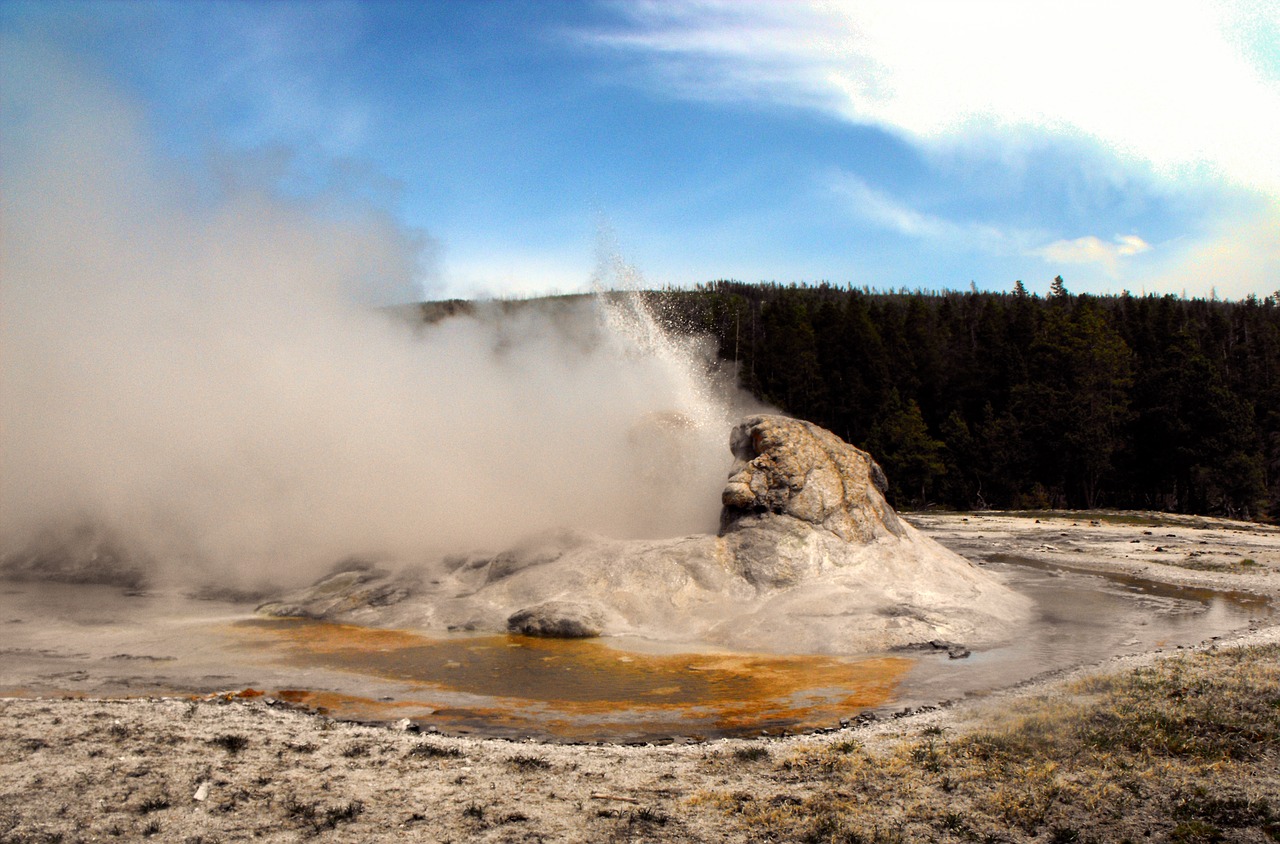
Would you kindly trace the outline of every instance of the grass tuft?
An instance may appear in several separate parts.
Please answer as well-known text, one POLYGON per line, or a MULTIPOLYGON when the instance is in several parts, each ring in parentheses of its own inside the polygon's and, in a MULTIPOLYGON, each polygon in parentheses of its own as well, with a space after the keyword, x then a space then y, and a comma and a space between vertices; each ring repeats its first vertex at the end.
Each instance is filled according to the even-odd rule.
POLYGON ((535 756, 523 754, 507 758, 506 762, 519 770, 525 772, 550 769, 552 766, 548 760, 535 756))
POLYGON ((233 755, 234 755, 245 749, 249 744, 249 740, 246 736, 234 734, 221 734, 209 740, 209 743, 224 750, 233 755))
POLYGON ((171 804, 170 798, 164 794, 158 794, 149 796, 140 801, 137 808, 137 813, 141 815, 169 808, 171 804))
POLYGON ((741 761, 750 762, 764 761, 768 760, 771 756, 770 750, 766 747, 757 744, 738 748, 733 751, 733 757, 741 761))
POLYGON ((421 758, 460 758, 463 754, 457 748, 444 746, 427 742, 423 742, 412 747, 406 752, 406 756, 421 758))
POLYGON ((291 795, 285 799, 284 807, 286 815, 300 827, 314 835, 337 828, 340 824, 354 821, 364 810, 363 803, 357 799, 334 805, 325 805, 318 801, 306 802, 299 801, 295 796, 291 795))
POLYGON ((659 811, 645 807, 641 807, 630 814, 629 820, 629 824, 639 824, 661 826, 666 825, 670 820, 669 816, 659 811))

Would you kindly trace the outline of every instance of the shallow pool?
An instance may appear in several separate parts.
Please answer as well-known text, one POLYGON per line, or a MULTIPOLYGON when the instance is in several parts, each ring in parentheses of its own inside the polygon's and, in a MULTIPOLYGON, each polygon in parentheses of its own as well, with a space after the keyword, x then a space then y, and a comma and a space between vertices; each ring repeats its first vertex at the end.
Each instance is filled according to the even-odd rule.
POLYGON ((1045 674, 1129 653, 1194 645, 1269 618, 1268 602, 1251 595, 1182 588, 1122 576, 1104 575, 1005 556, 983 564, 1036 601, 1036 618, 1013 643, 952 660, 945 651, 832 656, 727 653, 696 647, 675 650, 629 639, 551 640, 506 636, 457 636, 442 638, 301 620, 267 620, 254 617, 249 606, 197 600, 175 593, 129 593, 110 587, 0 582, 0 694, 110 696, 226 693, 267 697, 355 720, 409 720, 445 732, 568 740, 640 741, 783 732, 828 727, 866 712, 882 714, 1002 688, 1045 674))

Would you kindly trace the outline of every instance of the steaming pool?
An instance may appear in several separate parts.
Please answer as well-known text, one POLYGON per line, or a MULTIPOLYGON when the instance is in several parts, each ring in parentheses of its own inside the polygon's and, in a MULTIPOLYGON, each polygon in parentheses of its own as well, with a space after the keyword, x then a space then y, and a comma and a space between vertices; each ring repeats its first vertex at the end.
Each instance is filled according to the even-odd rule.
POLYGON ((848 657, 728 653, 697 648, 673 649, 628 639, 558 640, 473 635, 427 638, 410 632, 254 617, 251 606, 199 600, 174 592, 131 593, 113 587, 0 581, 0 696, 128 696, 232 694, 273 699, 346 719, 392 721, 407 718, 426 729, 495 737, 532 737, 560 741, 660 741, 800 731, 833 726, 864 713, 886 714, 1011 686, 1034 677, 1124 654, 1194 645, 1271 617, 1270 603, 1252 594, 1185 588, 1113 574, 1106 575, 1006 556, 985 565, 1037 602, 1036 619, 1015 642, 955 660, 942 652, 905 651, 848 657))

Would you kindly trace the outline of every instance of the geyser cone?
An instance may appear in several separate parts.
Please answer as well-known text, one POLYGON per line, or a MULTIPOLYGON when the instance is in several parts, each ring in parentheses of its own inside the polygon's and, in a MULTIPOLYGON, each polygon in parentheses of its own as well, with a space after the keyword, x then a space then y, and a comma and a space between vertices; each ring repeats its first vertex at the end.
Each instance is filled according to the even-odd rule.
POLYGON ((523 632, 621 635, 755 651, 850 654, 874 652, 940 639, 980 646, 1006 638, 1029 616, 1029 602, 993 577, 901 522, 882 496, 883 475, 871 457, 815 425, 779 416, 753 416, 734 427, 730 441, 738 462, 723 491, 722 532, 661 540, 616 540, 573 531, 548 534, 500 554, 453 558, 440 575, 415 581, 367 571, 346 583, 331 579, 261 608, 264 613, 428 630, 503 631, 512 623, 523 632))

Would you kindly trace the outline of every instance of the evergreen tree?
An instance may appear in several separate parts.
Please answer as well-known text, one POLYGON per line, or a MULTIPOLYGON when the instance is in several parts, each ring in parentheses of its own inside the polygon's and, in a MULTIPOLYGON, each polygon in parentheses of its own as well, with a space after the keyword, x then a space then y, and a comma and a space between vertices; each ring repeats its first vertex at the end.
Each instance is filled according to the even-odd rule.
POLYGON ((895 389, 891 394, 881 417, 873 427, 867 443, 868 449, 884 468, 889 479, 892 496, 895 501, 923 506, 928 503, 930 492, 936 480, 947 472, 947 468, 943 458, 944 443, 930 436, 919 406, 914 400, 904 401, 895 389))
POLYGON ((1118 506, 1280 518, 1280 293, 1237 303, 1162 296, 1096 297, 1070 294, 1059 275, 1045 298, 1030 295, 1020 281, 1010 293, 878 293, 865 289, 716 282, 694 291, 672 292, 669 322, 675 329, 716 333, 721 357, 737 364, 741 384, 766 402, 831 429, 849 441, 867 446, 886 468, 898 503, 941 501, 953 507, 1118 506))

